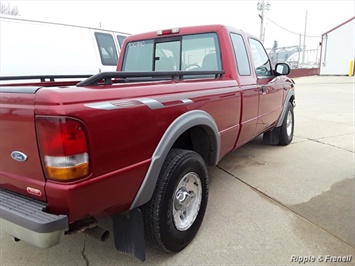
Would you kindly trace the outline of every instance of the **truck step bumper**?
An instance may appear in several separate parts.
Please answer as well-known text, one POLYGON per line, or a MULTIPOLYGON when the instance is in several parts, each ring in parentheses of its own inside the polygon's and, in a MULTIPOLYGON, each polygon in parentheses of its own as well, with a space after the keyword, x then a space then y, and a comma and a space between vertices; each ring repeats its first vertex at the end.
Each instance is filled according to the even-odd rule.
POLYGON ((47 205, 46 203, 8 191, 4 189, 0 188, 0 221, 2 230, 19 239, 42 248, 47 248, 55 245, 59 243, 68 225, 68 219, 66 215, 56 215, 45 212, 47 205))

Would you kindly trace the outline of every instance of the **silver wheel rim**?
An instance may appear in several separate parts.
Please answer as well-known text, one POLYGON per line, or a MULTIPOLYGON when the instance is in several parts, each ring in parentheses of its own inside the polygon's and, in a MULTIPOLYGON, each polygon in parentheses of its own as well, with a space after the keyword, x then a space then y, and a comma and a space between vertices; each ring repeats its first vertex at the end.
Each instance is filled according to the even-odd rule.
POLYGON ((190 172, 185 175, 180 181, 177 187, 173 196, 173 220, 176 228, 180 231, 184 231, 190 228, 194 222, 199 212, 200 207, 202 198, 202 188, 201 181, 198 175, 194 172, 190 172))
POLYGON ((290 137, 292 133, 293 122, 293 119, 291 111, 289 111, 287 117, 287 122, 286 120, 287 126, 286 125, 287 136, 290 137))

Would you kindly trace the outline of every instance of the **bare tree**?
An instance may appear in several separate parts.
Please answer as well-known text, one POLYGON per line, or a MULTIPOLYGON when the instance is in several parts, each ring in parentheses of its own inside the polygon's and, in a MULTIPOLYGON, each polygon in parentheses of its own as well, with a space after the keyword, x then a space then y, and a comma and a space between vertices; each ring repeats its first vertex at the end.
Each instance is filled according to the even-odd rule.
POLYGON ((3 14, 11 15, 15 16, 19 16, 20 14, 20 13, 17 7, 15 6, 13 7, 9 4, 11 3, 4 4, 6 3, 0 2, 0 13, 3 14))

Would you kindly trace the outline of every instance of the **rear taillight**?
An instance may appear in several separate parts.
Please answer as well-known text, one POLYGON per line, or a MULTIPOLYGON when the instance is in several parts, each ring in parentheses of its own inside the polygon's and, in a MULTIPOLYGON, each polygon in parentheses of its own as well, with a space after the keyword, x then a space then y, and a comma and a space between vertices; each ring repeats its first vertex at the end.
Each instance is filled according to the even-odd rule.
POLYGON ((66 117, 60 117, 38 116, 36 118, 37 136, 43 164, 47 178, 58 181, 71 181, 85 177, 89 174, 89 156, 86 132, 82 123, 78 120, 66 117))

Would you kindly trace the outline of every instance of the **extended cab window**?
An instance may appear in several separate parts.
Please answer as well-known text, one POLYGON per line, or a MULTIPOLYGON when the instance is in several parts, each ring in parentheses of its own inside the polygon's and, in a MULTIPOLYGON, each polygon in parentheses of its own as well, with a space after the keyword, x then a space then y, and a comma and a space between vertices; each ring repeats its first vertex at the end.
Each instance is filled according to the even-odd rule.
POLYGON ((221 70, 221 63, 219 45, 218 39, 216 33, 208 33, 204 34, 201 34, 160 38, 152 40, 145 40, 127 43, 122 70, 125 71, 163 71, 186 70, 192 70, 196 71, 203 70, 221 70))
POLYGON ((264 48, 262 44, 258 41, 250 38, 249 41, 251 49, 253 59, 255 68, 256 74, 259 77, 272 75, 272 70, 270 61, 264 48))
POLYGON ((95 35, 98 46, 102 64, 105 65, 117 65, 118 58, 117 53, 117 52, 113 37, 111 34, 101 33, 96 32, 95 35))
POLYGON ((243 76, 244 75, 249 76, 247 75, 251 75, 251 71, 250 69, 248 56, 246 50, 246 49, 242 36, 238 34, 231 33, 231 37, 233 45, 235 56, 236 61, 238 69, 238 73, 243 76))

